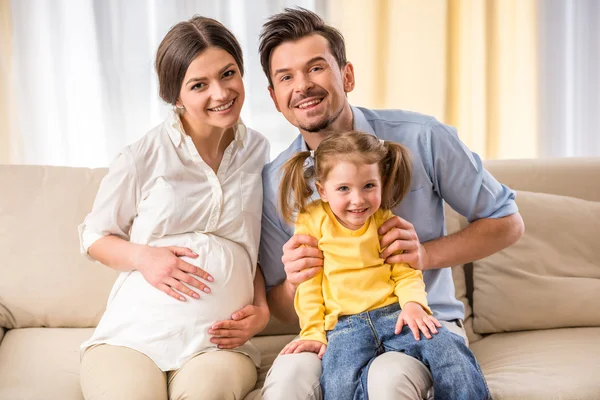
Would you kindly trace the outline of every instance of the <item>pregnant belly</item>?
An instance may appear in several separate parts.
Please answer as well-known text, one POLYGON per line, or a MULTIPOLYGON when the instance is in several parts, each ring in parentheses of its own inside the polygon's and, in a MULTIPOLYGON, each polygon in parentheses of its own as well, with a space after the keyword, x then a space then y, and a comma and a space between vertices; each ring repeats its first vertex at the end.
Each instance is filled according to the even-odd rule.
POLYGON ((165 238, 161 239, 161 243, 151 243, 157 246, 177 245, 190 248, 198 254, 198 258, 181 257, 183 260, 206 271, 214 278, 213 282, 202 281, 212 290, 208 294, 192 287, 200 296, 200 300, 185 296, 186 302, 179 301, 150 285, 138 270, 121 276, 121 286, 115 287, 107 308, 107 313, 115 312, 121 315, 128 314, 129 321, 125 322, 134 325, 142 325, 150 327, 156 324, 182 325, 182 330, 191 326, 207 326, 217 321, 230 319, 232 313, 253 302, 253 270, 248 256, 241 246, 221 238, 205 235, 192 235, 184 241, 179 240, 175 243, 165 243, 165 238), (122 310, 129 310, 124 314, 122 310))

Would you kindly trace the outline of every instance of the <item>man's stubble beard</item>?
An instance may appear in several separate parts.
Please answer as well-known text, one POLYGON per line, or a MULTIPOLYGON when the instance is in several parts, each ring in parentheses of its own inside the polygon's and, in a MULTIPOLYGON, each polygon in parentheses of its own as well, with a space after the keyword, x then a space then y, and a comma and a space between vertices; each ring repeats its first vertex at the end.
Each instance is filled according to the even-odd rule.
POLYGON ((337 120, 343 111, 344 105, 342 105, 335 115, 324 120, 316 124, 311 126, 307 126, 299 125, 299 128, 307 132, 314 133, 318 133, 324 130, 331 130, 327 128, 337 120))

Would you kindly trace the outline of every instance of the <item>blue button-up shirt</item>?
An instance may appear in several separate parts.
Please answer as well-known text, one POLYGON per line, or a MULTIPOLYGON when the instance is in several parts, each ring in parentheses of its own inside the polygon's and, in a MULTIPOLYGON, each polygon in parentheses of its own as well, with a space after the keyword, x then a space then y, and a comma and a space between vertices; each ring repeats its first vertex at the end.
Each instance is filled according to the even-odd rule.
MULTIPOLYGON (((480 157, 471 151, 460 141, 454 128, 443 124, 430 116, 398 110, 373 110, 352 106, 354 129, 372 134, 381 139, 400 143, 409 149, 412 157, 413 169, 412 181, 410 190, 393 212, 412 223, 421 242, 426 242, 446 235, 443 202, 447 202, 451 207, 471 221, 483 218, 499 218, 513 214, 518 211, 514 198, 516 193, 497 181, 482 165, 480 157)), ((294 227, 283 220, 276 207, 281 167, 295 152, 307 150, 307 145, 300 134, 289 147, 263 169, 263 187, 264 192, 261 241, 259 259, 268 289, 283 282, 286 276, 281 259, 283 252, 282 247, 294 233, 294 227)), ((423 271, 429 305, 437 318, 445 321, 464 318, 464 305, 455 298, 454 286, 450 268, 423 271)))

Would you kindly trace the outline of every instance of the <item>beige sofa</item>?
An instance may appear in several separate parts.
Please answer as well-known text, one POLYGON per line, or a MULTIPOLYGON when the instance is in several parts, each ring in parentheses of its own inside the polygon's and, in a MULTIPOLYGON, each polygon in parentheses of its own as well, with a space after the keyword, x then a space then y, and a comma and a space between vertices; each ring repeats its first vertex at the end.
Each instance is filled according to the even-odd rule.
MULTIPOLYGON (((499 180, 520 191, 518 200, 526 225, 526 234, 516 245, 482 261, 454 268, 457 297, 465 302, 467 310, 466 324, 472 348, 479 360, 495 399, 600 399, 600 194, 600 158, 487 162, 487 167, 499 180)), ((27 166, 0 166, 0 400, 81 399, 79 380, 79 344, 90 336, 103 311, 116 272, 79 256, 76 228, 89 210, 105 170, 27 166)), ((292 338, 296 328, 271 322, 263 335, 252 340, 264 354, 258 389, 278 351, 292 338)), ((448 210, 448 230, 453 231, 467 223, 448 210)), ((259 399, 259 391, 255 390, 246 399, 259 399)))

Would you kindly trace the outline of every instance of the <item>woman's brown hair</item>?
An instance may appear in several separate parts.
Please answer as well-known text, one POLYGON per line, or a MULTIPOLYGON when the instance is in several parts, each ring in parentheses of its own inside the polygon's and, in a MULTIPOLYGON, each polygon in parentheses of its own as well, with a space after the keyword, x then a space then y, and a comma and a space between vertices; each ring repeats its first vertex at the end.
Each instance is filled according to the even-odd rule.
POLYGON ((179 97, 182 84, 186 71, 193 60, 203 51, 210 47, 221 48, 230 54, 236 62, 242 76, 244 72, 242 52, 240 45, 232 32, 219 22, 210 18, 199 16, 195 16, 188 21, 180 22, 171 28, 158 47, 155 63, 159 84, 159 95, 167 103, 174 105, 179 97))
POLYGON ((305 212, 310 198, 313 194, 314 190, 311 185, 313 179, 322 184, 335 164, 341 160, 348 160, 356 163, 373 164, 378 163, 382 182, 382 196, 381 209, 390 210, 400 202, 410 187, 412 167, 409 151, 402 145, 388 141, 382 141, 373 135, 357 131, 352 131, 344 133, 333 134, 324 139, 314 152, 314 162, 312 167, 304 168, 307 158, 311 156, 311 151, 298 152, 282 166, 282 177, 279 189, 279 205, 283 218, 289 223, 293 222, 292 216, 294 212, 305 212))

